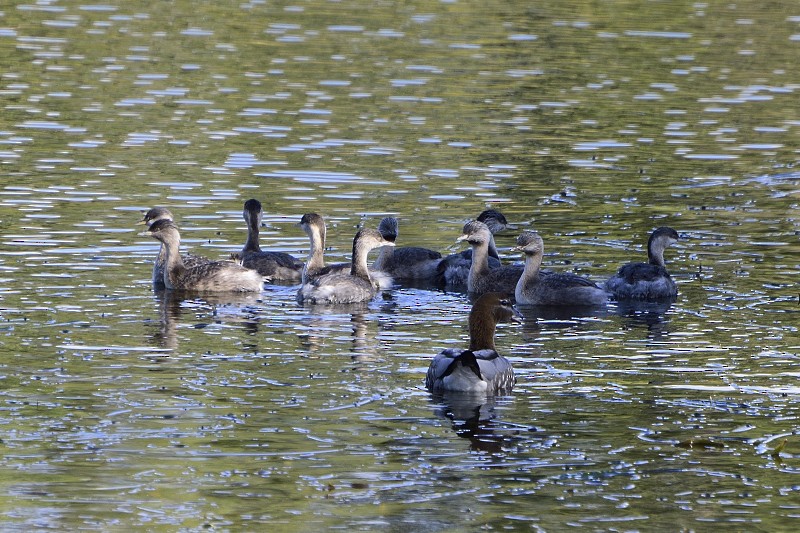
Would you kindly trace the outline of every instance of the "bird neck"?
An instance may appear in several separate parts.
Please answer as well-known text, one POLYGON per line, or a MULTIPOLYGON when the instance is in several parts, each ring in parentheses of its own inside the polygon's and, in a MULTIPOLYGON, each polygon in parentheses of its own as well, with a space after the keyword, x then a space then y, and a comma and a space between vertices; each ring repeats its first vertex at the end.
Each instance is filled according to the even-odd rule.
POLYGON ((470 277, 483 275, 490 270, 488 259, 488 243, 485 241, 480 243, 472 244, 472 257, 470 269, 470 277))
POLYGON ((247 219, 248 231, 247 239, 242 252, 260 252, 259 237, 259 224, 258 217, 249 216, 247 219))
POLYGON ((491 236, 489 241, 487 250, 488 256, 492 257, 496 259, 500 260, 499 254, 497 249, 496 246, 493 236, 491 236))
POLYGON ((321 230, 315 226, 308 227, 308 234, 310 241, 310 249, 306 265, 306 269, 313 272, 313 271, 324 267, 325 229, 321 230))
POLYGON ((370 281, 369 268, 368 270, 367 259, 369 248, 365 247, 363 243, 356 239, 353 245, 350 274, 361 278, 370 281))
POLYGON ((474 351, 488 349, 495 350, 495 346, 494 337, 496 328, 496 324, 494 318, 489 310, 474 307, 469 316, 470 344, 470 350, 474 351))
POLYGON ((180 241, 167 240, 162 242, 162 248, 165 252, 164 283, 167 288, 174 288, 176 282, 185 272, 186 268, 180 253, 180 241))
POLYGON ((524 287, 524 282, 537 279, 539 277, 542 260, 542 255, 538 252, 533 254, 526 254, 524 268, 520 281, 524 287))
POLYGON ((654 240, 648 244, 648 260, 650 264, 663 267, 666 267, 664 257, 665 245, 663 241, 659 240, 654 240))

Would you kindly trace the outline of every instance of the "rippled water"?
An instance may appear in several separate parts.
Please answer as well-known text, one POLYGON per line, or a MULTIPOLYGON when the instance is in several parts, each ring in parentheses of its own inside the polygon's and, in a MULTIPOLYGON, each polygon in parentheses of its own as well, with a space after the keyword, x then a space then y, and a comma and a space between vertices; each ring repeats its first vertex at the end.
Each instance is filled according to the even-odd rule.
POLYGON ((40 1, 0 9, 0 221, 0 351, 3 529, 214 529, 451 531, 484 529, 705 530, 791 529, 800 512, 797 458, 800 273, 797 72, 800 12, 791 4, 752 2, 410 2, 84 3, 40 1), (399 286, 364 307, 298 307, 293 286, 268 286, 260 296, 178 299, 153 292, 149 282, 156 242, 137 235, 143 209, 164 204, 175 212, 187 250, 222 258, 244 244, 243 202, 253 196, 265 205, 262 247, 305 255, 308 241, 296 224, 303 213, 315 210, 327 218, 331 259, 347 257, 355 228, 391 213, 400 217, 400 243, 451 251, 463 223, 489 205, 499 209, 516 225, 496 237, 506 258, 518 232, 533 227, 545 237, 547 265, 603 280, 623 262, 642 258, 648 232, 658 225, 673 225, 683 237, 666 255, 682 294, 673 306, 540 315, 527 310, 524 326, 501 325, 497 346, 513 361, 519 380, 513 394, 486 404, 432 398, 421 386, 429 360, 440 350, 466 342, 466 295, 399 286))

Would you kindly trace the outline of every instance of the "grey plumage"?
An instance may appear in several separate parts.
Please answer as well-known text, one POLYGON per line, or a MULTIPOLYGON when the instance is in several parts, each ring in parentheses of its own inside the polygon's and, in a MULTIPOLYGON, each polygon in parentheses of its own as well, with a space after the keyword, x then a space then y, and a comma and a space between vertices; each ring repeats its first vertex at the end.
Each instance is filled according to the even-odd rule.
POLYGON ((248 232, 247 240, 239 256, 243 266, 258 271, 262 276, 275 281, 300 281, 303 268, 303 262, 284 252, 261 251, 259 240, 259 229, 262 223, 263 213, 261 203, 254 199, 250 199, 245 202, 243 210, 243 218, 247 224, 248 232))
MULTIPOLYGON (((162 242, 158 254, 153 266, 152 277, 152 282, 155 288, 160 290, 165 288, 164 281, 164 271, 166 263, 166 248, 162 242)), ((149 227, 154 223, 160 220, 174 221, 173 215, 167 208, 161 207, 154 207, 147 211, 140 222, 140 224, 145 224, 149 227)), ((189 253, 184 253, 180 255, 186 268, 193 268, 211 262, 211 259, 189 253)))
POLYGON ((164 284, 167 289, 174 290, 248 292, 256 292, 263 289, 263 277, 255 271, 248 269, 230 261, 211 261, 192 267, 187 267, 179 253, 180 235, 177 227, 171 220, 160 220, 150 225, 147 231, 140 234, 150 236, 160 241, 166 250, 166 261, 164 271, 164 284))
POLYGON ((490 268, 488 261, 488 255, 489 243, 492 238, 491 232, 485 223, 477 221, 471 221, 464 225, 462 234, 458 240, 466 240, 472 248, 472 260, 467 281, 467 289, 470 294, 477 295, 489 292, 513 293, 517 283, 523 271, 523 267, 518 265, 501 266, 496 268, 490 268))
POLYGON ((565 306, 595 306, 604 305, 608 299, 608 293, 591 280, 571 273, 550 273, 543 275, 540 270, 544 249, 543 241, 537 233, 530 231, 526 231, 519 236, 514 250, 521 251, 525 254, 525 265, 523 273, 515 288, 515 295, 516 303, 520 305, 565 306))
MULTIPOLYGON (((349 274, 352 267, 352 262, 343 262, 326 264, 324 260, 324 254, 327 231, 323 217, 316 213, 308 213, 303 215, 299 224, 309 238, 310 243, 309 254, 302 272, 301 284, 304 284, 315 278, 325 275, 334 274, 349 274)), ((369 270, 372 282, 381 290, 386 290, 393 287, 393 280, 390 274, 374 268, 369 270)))
MULTIPOLYGON (((442 256, 439 252, 421 247, 407 247, 385 246, 381 248, 380 255, 374 263, 372 268, 386 273, 396 279, 427 280, 433 280, 437 272, 437 268, 442 256)), ((386 241, 395 242, 399 233, 398 220, 394 217, 384 217, 377 228, 386 241)))
MULTIPOLYGON (((437 268, 437 280, 439 284, 451 288, 462 289, 466 288, 472 259, 472 249, 470 248, 459 253, 449 255, 441 260, 437 268)), ((476 220, 487 225, 492 236, 488 244, 488 266, 492 269, 502 266, 493 236, 507 227, 508 222, 504 215, 495 209, 488 209, 480 213, 476 220)))
POLYGON ((367 256, 370 250, 380 246, 393 245, 390 241, 386 241, 377 230, 369 228, 363 228, 357 232, 353 241, 352 264, 349 272, 334 272, 308 278, 299 290, 297 296, 298 302, 315 304, 320 303, 339 304, 365 302, 371 300, 379 289, 378 283, 371 278, 367 263, 367 256))
POLYGON ((606 283, 606 288, 617 300, 637 300, 654 301, 675 298, 678 292, 677 286, 666 269, 664 258, 664 250, 679 239, 679 235, 674 229, 667 227, 660 227, 653 231, 648 240, 648 263, 639 262, 629 263, 621 267, 616 274, 610 277, 606 283))

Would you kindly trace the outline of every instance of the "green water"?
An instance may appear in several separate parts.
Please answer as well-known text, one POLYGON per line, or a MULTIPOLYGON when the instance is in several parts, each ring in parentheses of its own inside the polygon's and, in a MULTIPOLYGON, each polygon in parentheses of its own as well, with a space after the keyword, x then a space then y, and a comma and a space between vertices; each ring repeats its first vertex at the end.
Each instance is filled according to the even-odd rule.
POLYGON ((800 10, 782 2, 308 2, 40 2, 0 7, 0 445, 0 522, 3 530, 387 530, 391 531, 564 530, 792 530, 798 515, 798 312, 798 161, 800 10), (675 226, 683 239, 666 254, 679 286, 680 299, 667 309, 604 312, 582 317, 527 317, 523 326, 501 325, 496 343, 517 369, 515 393, 484 407, 480 423, 458 406, 439 405, 422 387, 425 369, 435 352, 466 343, 467 295, 398 286, 361 309, 304 308, 295 304, 295 286, 271 286, 253 298, 179 299, 153 293, 149 280, 157 243, 138 234, 142 210, 163 204, 175 212, 186 250, 223 258, 245 242, 241 206, 251 196, 265 205, 261 247, 305 256, 308 241, 296 224, 303 213, 317 211, 328 220, 328 258, 347 258, 355 228, 391 213, 401 219, 399 243, 451 251, 465 221, 492 205, 517 226, 496 236, 506 261, 519 230, 535 228, 545 239, 547 265, 603 280, 624 262, 643 259, 646 236, 657 225, 675 226))

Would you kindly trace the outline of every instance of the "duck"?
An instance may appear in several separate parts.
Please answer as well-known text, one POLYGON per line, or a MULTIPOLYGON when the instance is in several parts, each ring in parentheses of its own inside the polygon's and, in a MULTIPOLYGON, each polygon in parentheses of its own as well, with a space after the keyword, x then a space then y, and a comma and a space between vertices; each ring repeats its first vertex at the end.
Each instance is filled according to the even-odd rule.
MULTIPOLYGON (((378 257, 372 266, 373 270, 384 272, 396 279, 423 280, 432 280, 436 275, 438 266, 442 257, 440 252, 421 247, 409 247, 383 246, 378 257)), ((394 217, 385 217, 379 222, 378 230, 385 240, 395 243, 399 232, 399 226, 398 219, 394 217)))
POLYGON ((212 291, 217 292, 260 292, 263 287, 263 277, 254 270, 243 267, 231 261, 211 261, 192 267, 187 267, 179 253, 180 241, 180 235, 178 227, 170 220, 163 219, 151 224, 148 229, 138 235, 153 237, 161 242, 166 252, 163 283, 168 290, 212 291))
POLYGON ((678 292, 676 284, 667 270, 664 258, 664 250, 679 240, 679 236, 676 230, 670 227, 657 227, 649 237, 647 246, 648 254, 648 263, 634 262, 623 265, 606 283, 606 288, 616 300, 629 300, 658 301, 677 297, 678 292))
POLYGON ((372 228, 361 228, 356 234, 353 241, 352 256, 352 261, 349 272, 333 271, 309 278, 306 283, 302 284, 297 294, 298 303, 323 304, 337 304, 360 303, 369 301, 376 295, 380 287, 377 281, 371 277, 367 262, 368 253, 373 249, 382 246, 394 246, 393 242, 385 240, 380 232, 372 228))
MULTIPOLYGON (((461 252, 449 255, 441 260, 437 268, 437 280, 439 284, 453 288, 466 287, 472 259, 472 249, 470 248, 461 252)), ((488 260, 489 268, 496 268, 501 266, 500 259, 493 236, 507 227, 508 221, 502 213, 494 209, 488 209, 481 212, 476 220, 487 225, 492 235, 488 247, 488 260)))
POLYGON ((543 240, 538 233, 531 231, 525 231, 517 237, 516 246, 511 250, 523 252, 525 259, 524 270, 515 287, 515 300, 518 305, 543 306, 597 306, 604 305, 608 299, 608 293, 590 279, 570 273, 562 273, 550 272, 545 275, 540 271, 544 250, 543 240))
MULTIPOLYGON (((166 262, 166 249, 163 243, 162 243, 153 266, 152 277, 152 283, 155 289, 161 290, 165 288, 164 281, 164 269, 166 262)), ((146 212, 139 224, 150 226, 154 223, 160 220, 166 220, 174 222, 174 217, 171 211, 164 207, 153 207, 146 212)), ((189 253, 183 253, 181 257, 186 267, 191 268, 213 261, 208 258, 189 253)))
MULTIPOLYGON (((324 260, 324 252, 326 240, 326 225, 323 217, 314 212, 302 215, 299 225, 309 237, 310 245, 307 260, 301 272, 301 284, 305 284, 312 279, 328 274, 337 273, 348 274, 352 266, 352 262, 345 262, 326 264, 324 260)), ((386 290, 393 288, 393 277, 387 273, 373 268, 370 272, 370 276, 373 282, 377 284, 379 289, 386 290)))
POLYGON ((485 223, 475 220, 464 225, 462 234, 456 241, 467 241, 473 249, 472 258, 467 281, 467 290, 470 295, 477 296, 487 292, 499 292, 513 294, 524 269, 522 265, 509 265, 490 268, 488 254, 489 244, 492 239, 492 234, 489 228, 485 223))
POLYGON ((471 309, 468 320, 470 340, 469 349, 453 348, 445 349, 433 358, 426 375, 425 387, 433 394, 440 394, 448 392, 475 393, 485 393, 489 395, 504 394, 510 393, 516 381, 511 363, 496 350, 494 337, 497 323, 510 320, 516 322, 521 322, 522 316, 505 295, 494 292, 484 294, 477 299, 471 309))
POLYGON ((247 225, 248 232, 246 242, 238 257, 241 261, 242 266, 255 270, 270 281, 301 281, 303 262, 287 253, 281 252, 262 251, 259 244, 259 229, 262 223, 263 213, 261 203, 253 198, 244 202, 243 217, 247 225))

